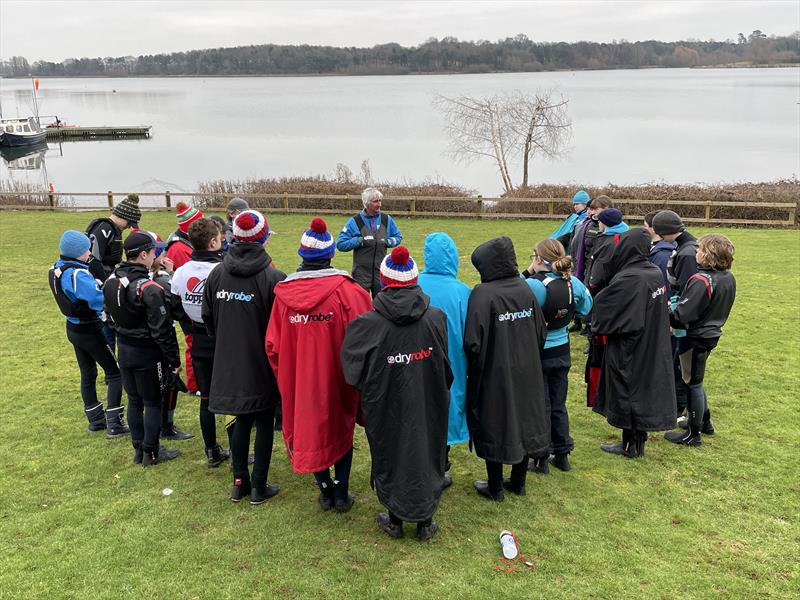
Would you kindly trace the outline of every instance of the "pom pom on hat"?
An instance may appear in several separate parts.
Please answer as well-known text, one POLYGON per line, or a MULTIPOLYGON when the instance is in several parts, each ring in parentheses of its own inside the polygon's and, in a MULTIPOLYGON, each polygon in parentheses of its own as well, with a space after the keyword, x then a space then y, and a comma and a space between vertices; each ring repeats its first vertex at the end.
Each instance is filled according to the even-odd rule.
POLYGON ((76 259, 82 255, 90 249, 91 243, 88 237, 82 232, 75 230, 67 230, 61 236, 59 244, 60 254, 66 258, 76 259))
POLYGON ((304 261, 310 262, 326 260, 331 260, 335 253, 335 244, 332 235, 328 232, 326 222, 318 217, 314 217, 311 222, 309 229, 305 231, 301 239, 298 254, 304 261))
POLYGON ((269 235, 269 229, 266 217, 259 212, 254 210, 246 210, 237 215, 233 222, 233 234, 236 241, 240 243, 256 243, 262 245, 265 243, 269 235))
POLYGON ((203 217, 203 213, 197 209, 181 201, 176 204, 176 215, 179 229, 186 234, 191 223, 203 217))
POLYGON ((380 271, 381 282, 385 288, 392 286, 397 287, 413 285, 417 283, 419 273, 416 265, 408 250, 405 246, 396 246, 391 253, 384 258, 381 264, 380 271))
POLYGON ((139 199, 138 195, 134 194, 131 194, 112 209, 112 214, 126 221, 133 228, 137 228, 139 220, 141 219, 141 211, 138 205, 139 199))

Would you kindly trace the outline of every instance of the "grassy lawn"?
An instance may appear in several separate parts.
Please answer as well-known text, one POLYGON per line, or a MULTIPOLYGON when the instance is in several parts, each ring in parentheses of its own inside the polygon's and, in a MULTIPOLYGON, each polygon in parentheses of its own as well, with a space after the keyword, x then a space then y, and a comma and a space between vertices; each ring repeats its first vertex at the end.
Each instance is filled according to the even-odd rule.
MULTIPOLYGON (((227 465, 216 470, 206 468, 194 397, 181 397, 175 422, 197 435, 192 441, 170 444, 184 451, 181 459, 147 470, 134 465, 129 441, 107 441, 103 434, 87 434, 79 393, 79 374, 61 317, 47 287, 46 270, 58 256, 58 237, 65 228, 84 229, 92 214, 0 213, 0 441, 0 598, 113 598, 117 597, 182 598, 270 597, 293 598, 785 598, 800 595, 800 432, 798 412, 800 365, 800 235, 798 231, 720 230, 735 242, 738 299, 720 344, 710 360, 707 389, 717 431, 700 449, 676 447, 654 435, 645 459, 633 461, 602 453, 597 446, 619 433, 584 406, 582 338, 575 338, 568 404, 576 446, 572 472, 529 476, 526 497, 493 504, 474 495, 472 480, 486 477, 482 462, 460 445, 452 454, 454 486, 446 492, 436 517, 442 529, 431 543, 388 539, 373 523, 380 506, 369 486, 369 451, 363 431, 358 429, 351 488, 358 502, 348 515, 321 513, 312 476, 292 475, 280 435, 276 436, 270 480, 281 484, 281 495, 262 506, 233 505, 228 498, 231 481, 227 465), (498 534, 504 528, 515 530, 523 553, 535 563, 532 571, 505 573, 495 569, 499 554, 498 534), (161 494, 166 486, 175 490, 168 498, 161 494)), ((413 255, 421 260, 424 235, 435 230, 449 231, 461 250, 462 280, 473 285, 478 279, 468 255, 478 243, 503 233, 513 238, 521 265, 526 263, 532 245, 555 227, 552 222, 402 221, 398 222, 413 255)), ((272 216, 270 251, 277 265, 290 272, 298 263, 296 248, 309 216, 272 216)), ((165 238, 175 225, 174 215, 149 213, 141 223, 165 238)), ((349 269, 349 254, 336 257, 336 266, 349 269)), ((339 230, 345 218, 330 217, 331 230, 339 230)))

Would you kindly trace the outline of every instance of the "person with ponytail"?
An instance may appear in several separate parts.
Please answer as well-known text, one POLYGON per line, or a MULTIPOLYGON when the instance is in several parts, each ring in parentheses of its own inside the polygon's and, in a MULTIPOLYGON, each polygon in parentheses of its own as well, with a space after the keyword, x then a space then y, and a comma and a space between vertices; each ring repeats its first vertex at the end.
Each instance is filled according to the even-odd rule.
POLYGON ((540 354, 544 383, 546 412, 549 418, 551 443, 548 451, 539 456, 533 456, 529 466, 530 471, 545 474, 549 473, 549 462, 562 471, 570 471, 568 456, 575 446, 569 434, 569 422, 566 404, 568 385, 568 375, 571 365, 568 328, 574 317, 587 317, 592 307, 592 298, 584 284, 576 277, 572 275, 573 263, 572 257, 565 254, 563 247, 558 241, 549 239, 540 242, 536 245, 528 268, 522 273, 542 309, 547 327, 547 335, 544 348, 540 354), (549 459, 551 452, 555 457, 549 459))

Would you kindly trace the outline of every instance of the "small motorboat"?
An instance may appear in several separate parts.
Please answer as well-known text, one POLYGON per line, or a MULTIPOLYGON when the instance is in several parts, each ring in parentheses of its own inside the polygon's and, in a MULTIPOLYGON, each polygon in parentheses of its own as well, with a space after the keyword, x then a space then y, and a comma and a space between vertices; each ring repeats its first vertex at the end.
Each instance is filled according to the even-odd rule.
POLYGON ((45 130, 40 127, 37 121, 33 116, 26 119, 21 118, 11 119, 0 119, 0 146, 25 146, 45 142, 47 134, 45 130))

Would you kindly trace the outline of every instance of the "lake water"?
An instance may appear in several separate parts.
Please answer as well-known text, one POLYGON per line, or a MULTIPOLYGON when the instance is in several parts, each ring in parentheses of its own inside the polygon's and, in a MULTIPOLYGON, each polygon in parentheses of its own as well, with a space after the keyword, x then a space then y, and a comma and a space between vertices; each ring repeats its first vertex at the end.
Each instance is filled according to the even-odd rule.
MULTIPOLYGON (((434 95, 487 95, 503 91, 554 88, 568 97, 574 132, 570 152, 559 161, 536 161, 531 179, 538 182, 561 183, 573 182, 626 184, 662 181, 673 183, 770 180, 800 175, 800 68, 783 69, 672 69, 438 76, 129 79, 43 79, 39 93, 40 115, 56 115, 68 123, 82 125, 153 125, 151 140, 50 143, 45 158, 46 171, 11 169, 5 160, 0 161, 0 178, 53 184, 57 191, 193 191, 202 180, 332 174, 337 163, 345 163, 357 174, 362 160, 368 159, 376 180, 441 178, 493 196, 503 191, 500 178, 489 161, 460 166, 444 155, 447 144, 441 116, 430 102, 434 95)), ((3 112, 6 117, 31 115, 30 80, 0 81, 3 112)))

